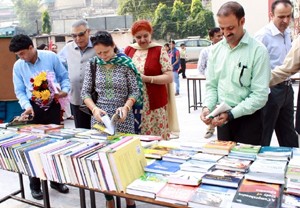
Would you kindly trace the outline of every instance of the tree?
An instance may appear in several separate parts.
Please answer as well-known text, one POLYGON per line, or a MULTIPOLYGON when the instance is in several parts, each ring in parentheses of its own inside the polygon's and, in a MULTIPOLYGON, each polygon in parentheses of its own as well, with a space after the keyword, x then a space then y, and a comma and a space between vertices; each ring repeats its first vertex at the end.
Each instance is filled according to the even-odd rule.
POLYGON ((40 18, 40 14, 38 11, 40 3, 40 0, 12 0, 12 1, 14 5, 14 9, 16 13, 21 27, 24 28, 25 32, 28 34, 33 34, 38 33, 38 21, 40 18), (33 22, 36 22, 36 24, 33 24, 33 22))
POLYGON ((185 10, 184 3, 180 0, 175 0, 173 6, 171 14, 172 25, 173 27, 171 28, 173 33, 173 37, 171 38, 175 39, 179 37, 181 37, 182 33, 182 27, 185 21, 189 15, 189 14, 185 12, 185 10))
POLYGON ((170 33, 172 27, 170 23, 171 23, 171 15, 170 17, 171 10, 166 4, 160 3, 157 7, 154 13, 154 17, 152 22, 153 26, 153 38, 158 39, 165 39, 165 40, 169 39, 170 33))
POLYGON ((52 28, 51 27, 50 17, 48 12, 46 9, 42 14, 42 33, 43 33, 49 34, 50 33, 52 28))
MULTIPOLYGON (((148 19, 150 20, 154 18, 154 14, 159 4, 161 3, 165 5, 169 8, 173 6, 173 1, 167 0, 159 0, 161 1, 153 0, 118 0, 119 5, 118 10, 118 14, 121 15, 132 15, 134 19, 134 20, 141 19, 148 19)), ((190 4, 190 0, 182 0, 182 2, 186 5, 190 4)))
POLYGON ((215 26, 215 25, 212 12, 204 9, 203 8, 201 3, 200 0, 192 0, 191 7, 190 9, 191 13, 187 21, 185 22, 184 27, 183 33, 187 36, 195 36, 206 37, 209 29, 215 26))

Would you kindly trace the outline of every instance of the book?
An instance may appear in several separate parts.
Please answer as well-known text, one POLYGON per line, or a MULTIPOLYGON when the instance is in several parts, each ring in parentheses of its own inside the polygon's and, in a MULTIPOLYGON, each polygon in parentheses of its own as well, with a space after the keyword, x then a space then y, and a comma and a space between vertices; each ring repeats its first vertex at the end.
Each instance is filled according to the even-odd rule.
POLYGON ((206 172, 216 164, 212 162, 201 161, 192 159, 186 162, 181 164, 180 167, 181 170, 190 171, 198 172, 202 172, 204 173, 206 172))
POLYGON ((144 151, 145 157, 148 158, 161 159, 163 155, 167 154, 172 148, 156 145, 153 146, 149 148, 145 148, 144 151))
POLYGON ((46 124, 42 125, 34 126, 31 130, 32 133, 47 133, 49 131, 57 129, 63 128, 63 125, 55 124, 46 124))
POLYGON ((284 194, 282 198, 282 208, 299 208, 300 206, 300 196, 296 196, 287 194, 284 194))
POLYGON ((231 171, 225 170, 213 169, 206 173, 202 178, 202 182, 203 184, 207 184, 221 186, 236 188, 238 187, 244 176, 244 174, 240 172, 231 171))
POLYGON ((146 166, 145 166, 144 170, 150 172, 164 174, 172 174, 176 172, 180 169, 180 165, 181 163, 172 162, 160 160, 157 160, 152 163, 146 166))
POLYGON ((117 190, 125 192, 127 186, 135 180, 142 176, 144 173, 144 168, 146 165, 146 161, 140 141, 138 138, 129 137, 130 139, 117 147, 113 147, 111 151, 107 151, 107 155, 115 181, 117 186, 117 190))
POLYGON ((213 140, 209 141, 211 142, 206 143, 203 147, 202 152, 207 153, 215 154, 228 155, 230 151, 236 144, 235 142, 231 141, 213 140))
POLYGON ((201 153, 198 153, 192 156, 192 159, 197 160, 208 162, 214 162, 214 163, 221 159, 224 156, 222 155, 210 154, 199 152, 201 153))
POLYGON ((126 193, 141 196, 152 198, 155 198, 157 193, 166 185, 167 181, 166 176, 161 174, 147 172, 139 178, 134 181, 128 185, 126 189, 126 193))
POLYGON ((236 193, 236 189, 218 186, 209 185, 203 184, 201 184, 189 201, 188 204, 189 207, 193 207, 198 208, 198 207, 205 208, 205 207, 210 208, 214 207, 227 208, 231 208, 232 200, 236 193))
POLYGON ((195 172, 180 170, 174 173, 175 174, 170 174, 167 178, 168 183, 179 184, 184 185, 197 186, 200 184, 202 177, 205 174, 203 173, 195 172))
POLYGON ((175 162, 183 163, 190 159, 191 157, 197 153, 196 151, 188 150, 177 149, 173 149, 168 152, 168 153, 163 155, 162 158, 163 160, 175 162))
POLYGON ((233 200, 232 204, 232 208, 242 208, 246 207, 248 208, 252 207, 255 208, 259 207, 264 208, 275 208, 280 207, 280 196, 281 190, 280 185, 276 184, 271 184, 260 182, 245 180, 243 180, 233 200))
POLYGON ((292 148, 290 147, 284 147, 266 146, 262 146, 260 150, 258 154, 257 153, 257 158, 263 159, 276 160, 284 160, 286 161, 291 157, 292 153, 292 148))
POLYGON ((217 162, 215 166, 216 169, 230 170, 232 171, 247 172, 250 165, 252 161, 248 160, 232 158, 230 158, 227 156, 225 157, 224 157, 217 162))
POLYGON ((155 200, 162 201, 175 204, 182 205, 186 206, 188 203, 190 199, 195 192, 197 188, 198 187, 191 186, 187 186, 175 184, 171 184, 167 183, 157 194, 155 200))
POLYGON ((241 143, 237 143, 231 150, 228 156, 234 158, 245 159, 252 160, 252 161, 256 159, 256 156, 260 150, 261 146, 260 145, 256 145, 241 143))
POLYGON ((148 142, 151 141, 158 141, 162 140, 162 137, 161 136, 149 135, 135 135, 137 136, 133 136, 138 138, 142 141, 148 142))
POLYGON ((216 107, 211 113, 206 116, 206 118, 213 118, 217 116, 222 113, 232 109, 231 106, 230 106, 224 102, 223 102, 218 105, 216 107))

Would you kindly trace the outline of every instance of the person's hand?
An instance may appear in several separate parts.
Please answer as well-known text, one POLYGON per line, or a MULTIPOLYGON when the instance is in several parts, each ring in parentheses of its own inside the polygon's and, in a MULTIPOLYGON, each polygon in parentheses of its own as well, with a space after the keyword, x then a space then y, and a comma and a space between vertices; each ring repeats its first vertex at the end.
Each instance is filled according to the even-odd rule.
POLYGON ((212 124, 215 126, 223 126, 227 123, 229 119, 228 117, 228 113, 227 112, 219 114, 219 116, 214 117, 212 120, 212 124))
POLYGON ((206 118, 207 114, 208 116, 210 112, 208 108, 206 107, 205 106, 202 110, 202 112, 200 116, 200 118, 204 123, 208 125, 211 124, 212 119, 210 118, 206 118))
POLYGON ((93 113, 93 116, 97 121, 102 122, 102 121, 101 117, 106 114, 108 114, 106 112, 101 109, 97 107, 96 107, 92 113, 93 113))
POLYGON ((26 120, 27 119, 28 120, 30 116, 33 117, 34 117, 34 112, 32 107, 30 107, 26 109, 21 115, 22 119, 26 120))
POLYGON ((55 96, 54 97, 57 99, 64 97, 66 97, 68 94, 66 92, 62 91, 58 88, 57 87, 58 93, 53 95, 55 96))
POLYGON ((127 107, 119 107, 116 111, 116 113, 120 115, 119 123, 120 122, 124 122, 126 119, 128 115, 128 111, 127 107))

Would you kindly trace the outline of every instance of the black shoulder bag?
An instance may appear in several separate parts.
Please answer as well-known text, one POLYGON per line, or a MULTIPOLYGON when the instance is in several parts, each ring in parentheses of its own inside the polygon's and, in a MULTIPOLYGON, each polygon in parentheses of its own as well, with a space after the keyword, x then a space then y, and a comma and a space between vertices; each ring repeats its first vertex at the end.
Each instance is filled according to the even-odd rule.
MULTIPOLYGON (((96 104, 98 96, 98 95, 95 89, 95 85, 96 69, 97 67, 96 62, 96 58, 93 65, 93 63, 91 60, 90 64, 92 79, 92 86, 91 97, 94 103, 96 104)), ((79 109, 85 113, 89 115, 93 115, 91 111, 86 105, 84 102, 80 105, 79 109)))

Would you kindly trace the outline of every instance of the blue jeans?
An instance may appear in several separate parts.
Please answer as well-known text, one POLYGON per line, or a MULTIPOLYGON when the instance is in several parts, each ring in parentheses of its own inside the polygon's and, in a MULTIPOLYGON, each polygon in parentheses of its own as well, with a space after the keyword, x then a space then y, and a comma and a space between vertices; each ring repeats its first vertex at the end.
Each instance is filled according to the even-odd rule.
POLYGON ((179 94, 180 85, 179 80, 179 75, 177 71, 173 71, 173 82, 175 82, 176 86, 175 90, 177 94, 178 93, 179 94))

